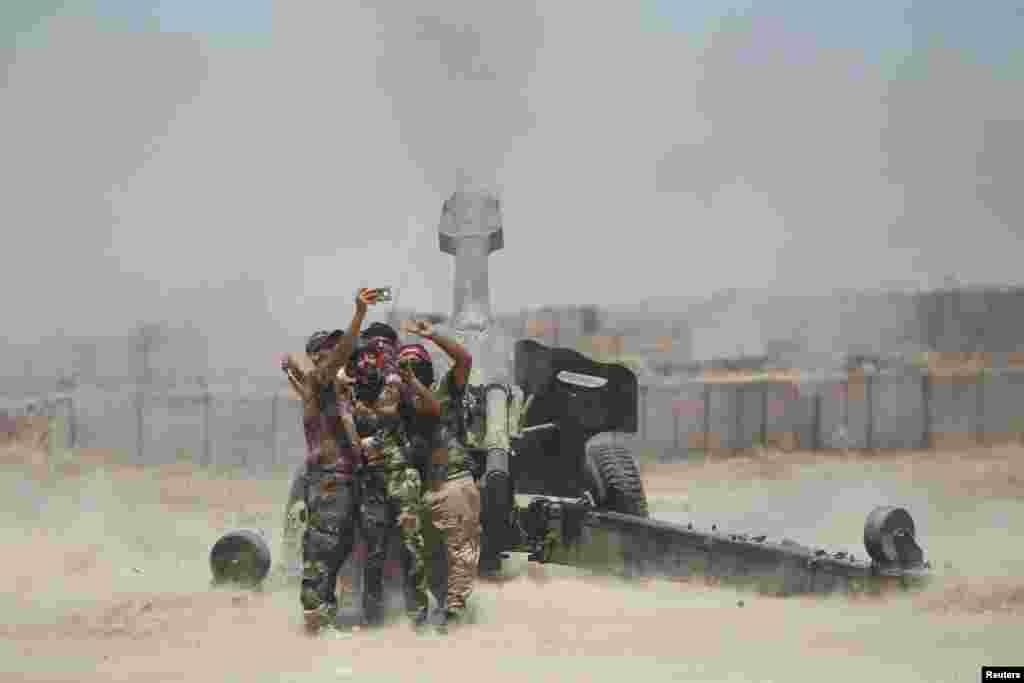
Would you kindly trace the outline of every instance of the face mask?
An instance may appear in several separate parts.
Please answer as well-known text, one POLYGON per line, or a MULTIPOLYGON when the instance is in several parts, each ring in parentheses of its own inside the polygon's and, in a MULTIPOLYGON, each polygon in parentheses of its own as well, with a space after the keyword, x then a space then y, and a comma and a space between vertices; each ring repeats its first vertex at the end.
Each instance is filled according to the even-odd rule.
POLYGON ((375 434, 379 428, 379 421, 375 415, 364 415, 358 416, 354 419, 356 430, 360 437, 366 437, 375 434))

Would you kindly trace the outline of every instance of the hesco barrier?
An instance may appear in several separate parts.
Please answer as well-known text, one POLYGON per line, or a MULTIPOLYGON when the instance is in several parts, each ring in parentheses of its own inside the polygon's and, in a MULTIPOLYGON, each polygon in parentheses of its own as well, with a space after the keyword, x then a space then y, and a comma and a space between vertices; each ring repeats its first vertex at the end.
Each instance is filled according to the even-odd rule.
POLYGON ((301 460, 304 446, 300 404, 285 393, 243 396, 218 390, 165 392, 111 391, 82 386, 70 394, 0 404, 0 412, 6 422, 33 415, 45 415, 61 436, 53 442, 72 448, 102 448, 120 452, 129 461, 157 465, 184 459, 205 465, 262 469, 301 460))
POLYGON ((748 449, 761 445, 789 450, 849 449, 853 450, 954 448, 1024 441, 1024 369, 1006 368, 953 373, 918 371, 807 375, 784 379, 769 378, 744 381, 695 381, 675 388, 646 386, 644 400, 647 409, 646 430, 639 437, 648 444, 682 456, 689 451, 724 451, 748 449), (674 417, 670 428, 664 415, 674 417))
MULTIPOLYGON (((961 448, 971 445, 995 445, 1024 440, 1024 368, 957 373, 918 372, 823 375, 752 381, 697 381, 672 387, 642 387, 638 444, 666 458, 683 457, 692 452, 729 452, 763 445, 784 450, 961 448)), ((9 422, 17 417, 46 416, 51 422, 49 442, 57 448, 93 447, 122 451, 127 459, 148 464, 161 464, 184 459, 207 465, 261 469, 301 462, 304 447, 300 403, 286 392, 249 395, 213 390, 155 394, 82 387, 71 393, 0 404, 0 417, 9 422)))

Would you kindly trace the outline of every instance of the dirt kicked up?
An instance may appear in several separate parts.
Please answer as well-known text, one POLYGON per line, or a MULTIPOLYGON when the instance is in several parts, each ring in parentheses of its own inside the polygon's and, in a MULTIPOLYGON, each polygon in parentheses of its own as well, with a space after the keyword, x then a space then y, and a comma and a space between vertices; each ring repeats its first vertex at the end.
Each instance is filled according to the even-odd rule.
POLYGON ((276 550, 285 480, 201 472, 186 463, 146 469, 117 464, 105 453, 79 452, 72 463, 50 468, 42 455, 23 444, 0 448, 0 540, 5 556, 0 568, 0 679, 15 681, 191 681, 477 681, 485 683, 504 681, 976 681, 982 666, 1024 664, 1019 642, 1024 623, 1024 545, 1019 542, 1024 514, 1024 451, 1017 448, 959 453, 832 457, 766 454, 737 461, 649 466, 644 474, 654 516, 761 532, 859 552, 862 520, 874 504, 905 504, 916 518, 920 541, 942 578, 925 593, 883 601, 762 597, 690 582, 650 581, 628 584, 565 569, 528 566, 523 557, 513 558, 506 580, 479 585, 474 598, 476 623, 448 636, 416 636, 402 622, 374 631, 312 639, 302 634, 297 588, 253 593, 209 589, 208 548, 224 530, 241 526, 263 528, 276 550))

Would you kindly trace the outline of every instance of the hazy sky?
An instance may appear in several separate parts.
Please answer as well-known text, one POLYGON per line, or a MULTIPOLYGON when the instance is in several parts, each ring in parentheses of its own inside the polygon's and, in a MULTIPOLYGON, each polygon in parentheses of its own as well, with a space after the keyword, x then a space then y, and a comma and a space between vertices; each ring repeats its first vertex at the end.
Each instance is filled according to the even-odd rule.
POLYGON ((9 336, 26 337, 55 329, 94 331, 147 318, 192 314, 213 324, 241 324, 260 311, 238 311, 211 292, 239 278, 262 282, 270 312, 290 334, 302 334, 334 311, 329 297, 337 293, 342 321, 349 315, 352 290, 361 284, 400 285, 402 304, 447 311, 451 304, 451 258, 437 252, 436 223, 460 167, 501 193, 505 211, 505 250, 492 257, 493 300, 498 309, 566 302, 625 303, 652 295, 701 294, 725 287, 820 291, 834 287, 933 284, 952 272, 965 281, 1020 281, 1024 128, 1024 3, 992 0, 983 3, 868 1, 859 3, 650 1, 638 3, 449 1, 408 3, 172 0, 11 0, 0 4, 0 222, 5 244, 0 283, 12 298, 4 316, 9 336))

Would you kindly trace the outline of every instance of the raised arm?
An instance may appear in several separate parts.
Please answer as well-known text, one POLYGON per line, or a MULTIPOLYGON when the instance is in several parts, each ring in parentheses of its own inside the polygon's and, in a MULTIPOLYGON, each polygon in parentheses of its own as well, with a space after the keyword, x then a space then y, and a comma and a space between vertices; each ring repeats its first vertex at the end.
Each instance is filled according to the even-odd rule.
POLYGON ((289 383, 303 401, 307 400, 310 397, 306 373, 301 369, 292 356, 289 354, 282 357, 281 362, 281 368, 285 373, 289 383))
POLYGON ((310 396, 307 384, 298 377, 288 372, 287 377, 291 386, 303 401, 309 400, 310 396))
POLYGON ((367 312, 369 305, 376 303, 377 290, 364 288, 359 290, 356 297, 356 310, 349 327, 348 333, 333 347, 327 353, 324 364, 317 368, 318 381, 325 384, 334 381, 338 373, 347 362, 355 348, 355 344, 367 312))
POLYGON ((406 331, 431 341, 443 350, 453 362, 452 372, 454 381, 460 389, 467 384, 472 365, 472 355, 460 344, 455 340, 437 332, 432 324, 427 321, 419 320, 410 323, 405 326, 406 331))
POLYGON ((441 416, 441 406, 440 402, 431 390, 420 381, 409 366, 404 364, 399 366, 399 372, 406 385, 412 388, 414 404, 416 410, 419 414, 437 417, 441 416))

